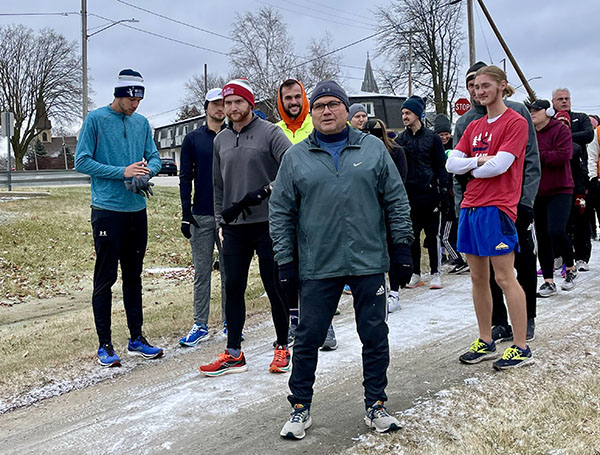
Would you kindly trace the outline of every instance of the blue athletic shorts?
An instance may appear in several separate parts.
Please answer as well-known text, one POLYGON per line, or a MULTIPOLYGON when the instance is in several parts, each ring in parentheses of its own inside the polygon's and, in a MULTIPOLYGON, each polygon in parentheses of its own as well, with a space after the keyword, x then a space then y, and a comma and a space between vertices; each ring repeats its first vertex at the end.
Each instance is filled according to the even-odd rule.
POLYGON ((458 228, 457 250, 463 253, 483 257, 504 255, 514 251, 518 252, 518 238, 515 225, 508 215, 494 206, 488 207, 462 208, 460 212, 458 228))

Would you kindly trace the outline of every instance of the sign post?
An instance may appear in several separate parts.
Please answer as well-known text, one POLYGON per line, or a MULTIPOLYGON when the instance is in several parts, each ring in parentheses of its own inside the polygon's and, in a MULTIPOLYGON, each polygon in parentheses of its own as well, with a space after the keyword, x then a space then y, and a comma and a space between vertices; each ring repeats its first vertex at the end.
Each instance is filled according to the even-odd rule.
POLYGON ((470 110, 471 106, 471 104, 469 100, 465 98, 460 98, 455 102, 454 107, 454 109, 456 113, 460 116, 464 115, 464 114, 470 110))
POLYGON ((10 112, 2 112, 0 115, 1 126, 0 135, 6 137, 7 141, 7 153, 8 157, 7 162, 7 181, 8 191, 12 191, 11 176, 11 169, 12 165, 11 160, 11 144, 10 139, 14 132, 14 115, 10 112))

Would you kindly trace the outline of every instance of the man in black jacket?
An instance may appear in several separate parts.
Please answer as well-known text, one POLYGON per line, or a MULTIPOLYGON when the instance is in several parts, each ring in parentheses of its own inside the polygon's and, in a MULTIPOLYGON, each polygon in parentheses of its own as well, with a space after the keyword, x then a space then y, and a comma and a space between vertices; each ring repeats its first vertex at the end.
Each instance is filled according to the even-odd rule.
POLYGON ((421 253, 420 236, 421 230, 425 231, 425 245, 428 250, 431 273, 430 288, 435 289, 442 288, 440 273, 440 242, 439 238, 440 210, 445 211, 450 210, 446 193, 448 189, 448 175, 445 169, 446 157, 440 137, 431 130, 423 126, 422 119, 425 109, 425 102, 421 97, 411 96, 402 104, 402 117, 406 130, 396 138, 396 142, 405 149, 408 171, 405 186, 411 208, 411 217, 415 240, 411 246, 411 250, 414 270, 413 275, 407 287, 412 288, 424 285, 420 272, 420 257, 421 253))
POLYGON ((552 103, 556 112, 563 111, 568 112, 571 122, 571 128, 574 151, 571 167, 576 186, 573 196, 573 203, 568 228, 574 244, 576 267, 577 271, 589 271, 588 263, 591 256, 591 238, 590 217, 593 217, 593 210, 588 210, 586 206, 586 200, 588 180, 587 165, 587 146, 594 138, 594 129, 586 113, 571 112, 571 96, 568 88, 558 88, 552 91, 552 103))

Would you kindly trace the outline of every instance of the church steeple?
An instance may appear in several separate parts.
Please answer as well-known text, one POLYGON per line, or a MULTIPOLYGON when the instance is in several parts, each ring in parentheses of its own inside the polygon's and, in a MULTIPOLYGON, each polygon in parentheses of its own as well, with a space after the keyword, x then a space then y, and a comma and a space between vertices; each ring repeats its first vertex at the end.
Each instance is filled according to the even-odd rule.
POLYGON ((379 93, 379 91, 375 78, 372 68, 368 51, 367 53, 367 59, 365 69, 364 78, 361 87, 361 91, 375 93, 379 93))

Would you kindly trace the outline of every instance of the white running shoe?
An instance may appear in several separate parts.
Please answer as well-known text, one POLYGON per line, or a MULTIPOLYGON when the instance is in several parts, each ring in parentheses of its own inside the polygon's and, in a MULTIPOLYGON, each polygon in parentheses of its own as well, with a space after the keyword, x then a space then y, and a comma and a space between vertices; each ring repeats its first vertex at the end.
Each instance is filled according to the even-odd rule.
POLYGON ((424 282, 420 275, 414 274, 413 274, 410 281, 409 282, 406 286, 407 288, 412 289, 424 285, 424 282))
POLYGON ((309 428, 312 424, 312 420, 310 414, 310 409, 301 404, 295 404, 290 419, 285 424, 280 433, 280 436, 287 439, 301 439, 305 437, 305 430, 309 428))
POLYGON ((401 304, 400 306, 399 298, 396 294, 396 296, 390 294, 387 298, 388 312, 388 313, 392 313, 401 309, 401 304))
POLYGON ((442 289, 443 287, 441 280, 441 275, 438 271, 437 273, 431 274, 430 287, 430 289, 442 289))
POLYGON ((575 271, 570 270, 566 270, 565 278, 563 284, 562 282, 561 289, 567 291, 568 291, 572 290, 575 286, 575 282, 577 277, 577 272, 575 271))
POLYGON ((388 413, 385 408, 382 401, 378 401, 368 408, 364 421, 370 428, 374 428, 377 432, 382 433, 389 431, 395 431, 401 428, 399 421, 388 413))
POLYGON ((582 272, 589 271, 589 267, 588 263, 582 260, 578 260, 576 263, 576 270, 582 272))

